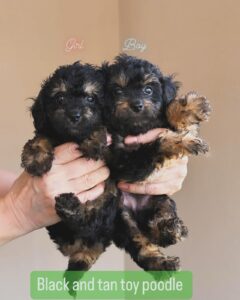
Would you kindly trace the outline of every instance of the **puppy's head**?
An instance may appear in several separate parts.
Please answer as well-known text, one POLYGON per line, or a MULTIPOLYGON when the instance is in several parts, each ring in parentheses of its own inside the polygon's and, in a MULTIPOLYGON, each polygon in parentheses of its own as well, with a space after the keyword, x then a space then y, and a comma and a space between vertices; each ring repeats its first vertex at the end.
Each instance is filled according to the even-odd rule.
POLYGON ((106 75, 105 96, 105 115, 109 127, 123 136, 130 135, 135 135, 146 132, 150 129, 164 125, 164 110, 168 103, 175 98, 178 88, 178 84, 172 80, 172 77, 167 77, 163 76, 158 67, 145 60, 123 54, 115 58, 113 65, 102 65, 106 75))
POLYGON ((79 140, 83 139, 87 136, 101 124, 101 116, 100 101, 102 101, 103 93, 102 89, 103 83, 103 77, 99 69, 91 65, 87 64, 83 65, 78 62, 73 64, 59 67, 43 84, 40 92, 31 109, 32 114, 34 119, 34 123, 37 133, 55 137, 64 141, 75 139, 79 140))

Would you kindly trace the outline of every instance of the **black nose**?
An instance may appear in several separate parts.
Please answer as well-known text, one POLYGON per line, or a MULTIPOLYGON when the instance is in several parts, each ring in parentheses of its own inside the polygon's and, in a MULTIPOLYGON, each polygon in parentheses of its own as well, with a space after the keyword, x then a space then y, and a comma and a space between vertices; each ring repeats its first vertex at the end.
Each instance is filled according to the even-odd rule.
POLYGON ((132 103, 132 106, 131 104, 132 109, 136 112, 141 112, 142 111, 144 107, 143 102, 140 101, 132 103))
POLYGON ((70 116, 71 121, 75 123, 79 121, 80 117, 80 112, 72 112, 71 111, 70 116))

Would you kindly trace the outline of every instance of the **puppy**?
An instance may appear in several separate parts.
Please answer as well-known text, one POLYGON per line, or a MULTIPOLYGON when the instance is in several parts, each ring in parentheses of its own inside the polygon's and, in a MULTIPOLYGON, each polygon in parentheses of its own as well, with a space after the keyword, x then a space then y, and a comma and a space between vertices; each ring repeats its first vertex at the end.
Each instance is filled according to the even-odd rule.
MULTIPOLYGON (((31 108, 35 129, 35 137, 27 142, 22 152, 22 165, 27 172, 35 176, 41 176, 50 170, 54 156, 53 151, 55 146, 68 142, 75 142, 86 158, 105 160, 107 153, 106 131, 102 123, 101 101, 103 101, 103 82, 104 78, 100 70, 92 65, 76 63, 60 67, 44 82, 40 91, 31 108)), ((72 194, 62 194, 56 197, 56 211, 62 221, 57 224, 47 228, 51 237, 64 255, 69 256, 68 270, 88 270, 111 242, 113 223, 118 205, 117 191, 114 184, 108 181, 103 195, 93 201, 87 201, 84 205, 72 194)))
MULTIPOLYGON (((112 134, 111 157, 109 164, 111 175, 114 180, 130 182, 143 181, 152 173, 154 169, 163 165, 170 159, 192 154, 205 153, 208 149, 208 145, 198 137, 198 130, 199 123, 207 119, 211 108, 206 98, 198 96, 194 93, 190 93, 185 97, 176 100, 179 83, 174 81, 172 77, 167 77, 162 74, 158 67, 145 60, 123 54, 116 58, 112 65, 104 64, 103 68, 106 77, 104 111, 107 130, 112 134), (145 134, 148 130, 159 127, 166 128, 165 133, 156 141, 148 144, 128 146, 124 144, 124 138, 129 135, 145 134)), ((186 227, 177 215, 175 202, 168 195, 152 196, 140 196, 124 193, 128 199, 135 199, 138 209, 134 210, 125 205, 120 208, 117 215, 115 224, 114 241, 117 246, 125 249, 139 266, 146 270, 178 270, 180 262, 178 257, 166 257, 161 251, 159 246, 166 247, 175 243, 187 236, 188 231, 186 227)))

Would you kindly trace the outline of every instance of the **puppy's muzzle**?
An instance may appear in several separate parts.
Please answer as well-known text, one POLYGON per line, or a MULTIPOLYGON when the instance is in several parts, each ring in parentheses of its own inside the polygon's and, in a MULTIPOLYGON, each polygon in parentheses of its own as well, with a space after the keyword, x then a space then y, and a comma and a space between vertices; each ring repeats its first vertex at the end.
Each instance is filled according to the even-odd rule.
POLYGON ((143 111, 144 107, 144 104, 142 100, 137 100, 132 102, 131 101, 130 105, 131 109, 135 112, 138 113, 142 111, 143 111))
POLYGON ((76 123, 78 123, 80 119, 81 115, 79 111, 77 110, 73 110, 69 112, 68 115, 68 116, 71 121, 71 122, 76 123))

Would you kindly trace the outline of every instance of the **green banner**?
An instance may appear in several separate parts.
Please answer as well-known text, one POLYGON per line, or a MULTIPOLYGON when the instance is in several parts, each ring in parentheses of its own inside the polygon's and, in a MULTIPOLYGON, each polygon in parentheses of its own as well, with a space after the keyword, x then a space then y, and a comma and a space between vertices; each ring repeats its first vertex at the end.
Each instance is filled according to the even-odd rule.
POLYGON ((192 299, 192 273, 188 271, 170 272, 158 272, 154 271, 150 272, 138 271, 99 271, 77 272, 47 271, 33 271, 31 274, 31 282, 30 286, 32 299, 71 299, 74 297, 77 299, 192 299))

